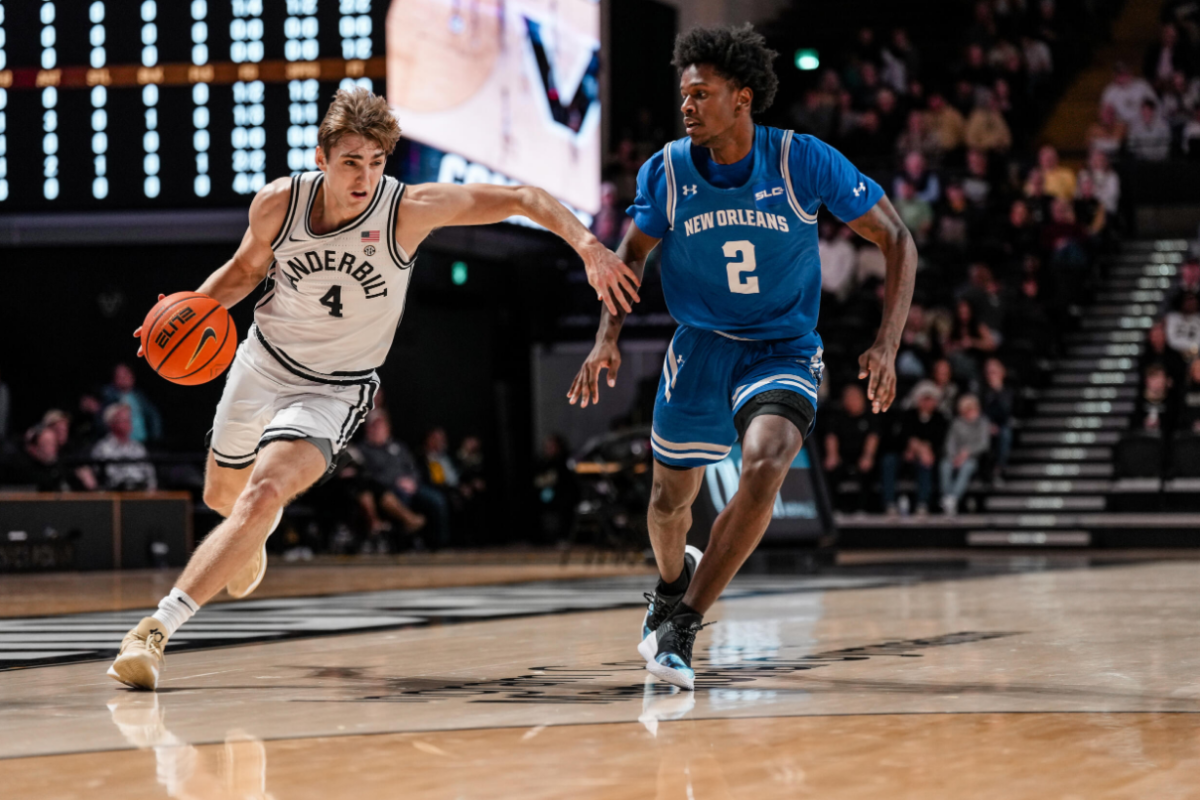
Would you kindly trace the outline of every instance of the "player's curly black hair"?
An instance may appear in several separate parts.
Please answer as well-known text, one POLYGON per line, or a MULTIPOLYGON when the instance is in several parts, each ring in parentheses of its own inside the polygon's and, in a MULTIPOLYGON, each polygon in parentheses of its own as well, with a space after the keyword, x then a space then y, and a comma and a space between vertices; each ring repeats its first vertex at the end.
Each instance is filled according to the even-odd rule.
POLYGON ((741 87, 749 87, 753 92, 752 113, 761 113, 772 105, 778 86, 778 79, 773 69, 773 62, 779 53, 766 47, 766 39, 748 24, 732 27, 694 28, 676 37, 672 63, 681 72, 693 64, 709 64, 724 77, 735 82, 741 87))

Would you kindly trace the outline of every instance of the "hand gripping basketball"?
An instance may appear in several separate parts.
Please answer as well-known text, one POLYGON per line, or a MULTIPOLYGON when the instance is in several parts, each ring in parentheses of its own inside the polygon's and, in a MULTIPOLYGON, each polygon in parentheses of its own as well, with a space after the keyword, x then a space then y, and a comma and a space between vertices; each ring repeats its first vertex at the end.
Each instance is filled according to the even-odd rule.
POLYGON ((232 361, 236 352, 237 336, 235 325, 227 310, 213 298, 197 292, 179 292, 169 296, 159 295, 159 300, 133 335, 141 340, 137 356, 143 357, 158 374, 172 382, 185 385, 195 385, 208 382, 222 374, 232 361))

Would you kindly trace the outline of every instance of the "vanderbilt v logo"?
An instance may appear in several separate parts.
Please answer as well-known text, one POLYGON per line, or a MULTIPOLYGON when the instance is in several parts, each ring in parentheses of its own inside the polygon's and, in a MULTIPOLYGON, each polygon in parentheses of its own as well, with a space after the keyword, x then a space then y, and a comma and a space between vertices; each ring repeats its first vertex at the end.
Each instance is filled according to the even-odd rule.
POLYGON ((575 133, 579 132, 592 105, 598 98, 599 49, 594 49, 587 67, 569 103, 563 104, 564 93, 560 89, 555 69, 547 54, 541 31, 541 25, 528 17, 524 17, 533 51, 551 115, 555 122, 568 128, 575 133))

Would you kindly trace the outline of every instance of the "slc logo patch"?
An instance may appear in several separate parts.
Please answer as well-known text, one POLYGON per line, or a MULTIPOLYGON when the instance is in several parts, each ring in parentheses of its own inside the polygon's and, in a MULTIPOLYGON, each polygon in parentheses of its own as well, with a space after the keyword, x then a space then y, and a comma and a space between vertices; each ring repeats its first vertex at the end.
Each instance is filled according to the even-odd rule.
POLYGON ((756 208, 761 209, 781 204, 786 202, 786 189, 783 179, 777 179, 757 184, 754 188, 754 196, 756 208))

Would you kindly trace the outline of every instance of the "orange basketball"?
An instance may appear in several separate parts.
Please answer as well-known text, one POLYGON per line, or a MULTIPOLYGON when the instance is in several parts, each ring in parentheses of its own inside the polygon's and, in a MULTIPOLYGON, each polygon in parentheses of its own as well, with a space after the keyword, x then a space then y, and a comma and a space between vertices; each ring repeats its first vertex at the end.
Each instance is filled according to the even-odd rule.
POLYGON ((221 375, 234 359, 237 346, 237 335, 235 325, 227 310, 216 300, 204 294, 193 292, 179 292, 163 298, 151 309, 142 326, 141 339, 146 361, 159 375, 177 384, 188 385, 203 384, 221 375))

